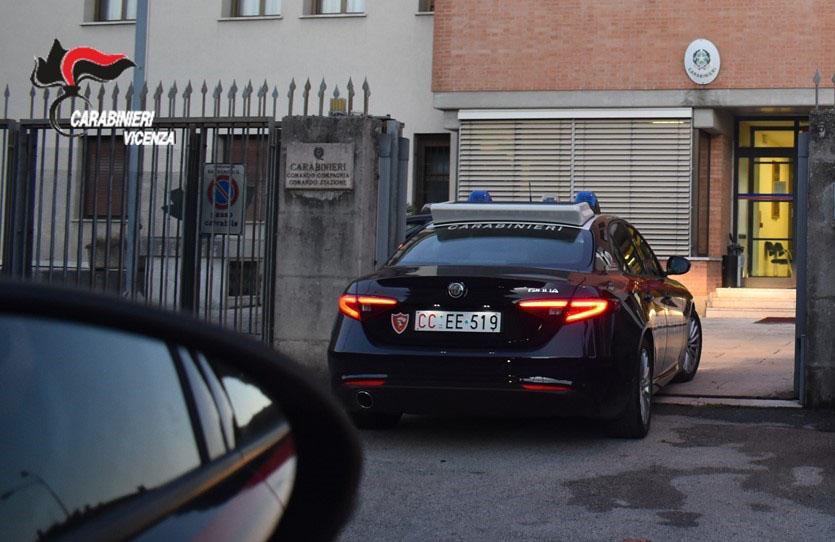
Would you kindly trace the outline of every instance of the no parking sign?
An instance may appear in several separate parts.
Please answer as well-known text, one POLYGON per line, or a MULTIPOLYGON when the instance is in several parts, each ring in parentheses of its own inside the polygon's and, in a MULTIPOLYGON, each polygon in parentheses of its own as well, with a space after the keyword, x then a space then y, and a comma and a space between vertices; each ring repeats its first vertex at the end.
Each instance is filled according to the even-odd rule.
POLYGON ((244 219, 244 211, 246 204, 245 190, 246 184, 245 166, 240 164, 205 164, 204 168, 201 213, 201 234, 216 234, 241 235, 243 231, 244 219))

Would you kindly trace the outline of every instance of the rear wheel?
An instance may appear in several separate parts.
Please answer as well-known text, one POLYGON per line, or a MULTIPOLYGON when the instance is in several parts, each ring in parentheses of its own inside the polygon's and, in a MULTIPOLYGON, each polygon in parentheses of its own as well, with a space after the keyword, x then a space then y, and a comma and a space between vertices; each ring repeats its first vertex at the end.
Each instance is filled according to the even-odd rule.
POLYGON ((702 347, 702 330, 699 317, 694 309, 689 320, 687 345, 683 355, 683 359, 681 365, 681 371, 673 378, 672 382, 677 383, 682 383, 691 381, 694 377, 698 369, 702 347))
POLYGON ((648 340, 644 339, 639 350, 638 361, 630 386, 628 403, 621 416, 611 422, 610 431, 613 436, 624 438, 643 438, 649 431, 651 419, 652 383, 652 348, 648 340))
POLYGON ((353 412, 348 412, 355 426, 361 429, 390 429, 396 426, 402 416, 402 413, 393 414, 382 412, 370 412, 357 411, 353 412))

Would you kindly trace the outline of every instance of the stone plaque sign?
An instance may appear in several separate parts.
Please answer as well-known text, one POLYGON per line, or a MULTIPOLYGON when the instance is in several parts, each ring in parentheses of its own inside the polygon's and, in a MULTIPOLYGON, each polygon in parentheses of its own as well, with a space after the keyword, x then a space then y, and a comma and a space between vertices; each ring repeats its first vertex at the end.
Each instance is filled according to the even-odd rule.
POLYGON ((285 185, 287 189, 317 190, 353 190, 354 147, 353 143, 290 143, 287 148, 287 155, 285 167, 285 185))
POLYGON ((244 212, 246 205, 246 177, 245 166, 240 164, 204 164, 204 170, 200 219, 200 232, 205 234, 242 235, 244 222, 244 212))

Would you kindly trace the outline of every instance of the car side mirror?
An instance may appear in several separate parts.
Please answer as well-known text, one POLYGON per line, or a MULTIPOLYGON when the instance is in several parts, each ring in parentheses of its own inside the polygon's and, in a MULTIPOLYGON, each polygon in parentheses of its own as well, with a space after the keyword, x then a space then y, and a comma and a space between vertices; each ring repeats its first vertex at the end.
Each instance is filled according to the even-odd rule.
POLYGON ((332 539, 349 515, 361 471, 361 451, 355 429, 324 387, 314 382, 295 362, 266 345, 226 329, 179 314, 158 310, 91 293, 47 286, 0 281, 0 433, 15 436, 4 443, 0 471, 0 539, 67 537, 85 540, 214 538, 232 540, 270 539, 303 540, 332 539))
POLYGON ((680 275, 689 272, 691 265, 690 261, 686 258, 678 256, 672 256, 668 258, 666 269, 667 267, 666 275, 680 275))

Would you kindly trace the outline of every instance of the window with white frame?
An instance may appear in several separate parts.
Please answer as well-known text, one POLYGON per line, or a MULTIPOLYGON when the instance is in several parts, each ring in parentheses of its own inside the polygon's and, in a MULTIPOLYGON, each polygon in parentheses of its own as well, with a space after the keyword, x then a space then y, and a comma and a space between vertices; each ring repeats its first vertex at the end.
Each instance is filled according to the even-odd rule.
POLYGON ((360 14, 365 12, 365 0, 314 0, 312 14, 317 15, 342 14, 360 14))
POLYGON ((100 22, 113 21, 122 21, 135 20, 137 11, 137 0, 97 0, 95 14, 95 20, 100 22))
POLYGON ((231 17, 247 17, 270 16, 276 16, 281 14, 281 0, 233 0, 231 17))

